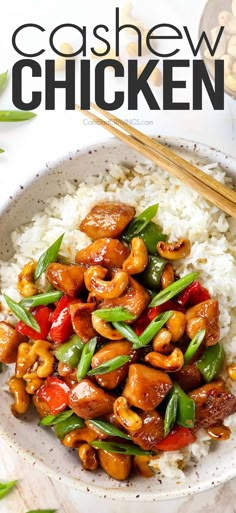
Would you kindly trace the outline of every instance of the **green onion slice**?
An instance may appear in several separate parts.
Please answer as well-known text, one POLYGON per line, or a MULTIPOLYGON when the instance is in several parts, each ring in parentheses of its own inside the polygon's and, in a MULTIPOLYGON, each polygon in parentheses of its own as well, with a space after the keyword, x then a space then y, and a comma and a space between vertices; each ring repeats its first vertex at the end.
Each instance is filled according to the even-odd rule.
POLYGON ((174 393, 171 395, 166 408, 164 422, 164 438, 168 435, 172 428, 176 420, 177 414, 178 399, 178 395, 175 390, 174 393))
POLYGON ((113 358, 109 360, 94 368, 87 373, 88 376, 101 375, 110 372, 119 368, 130 361, 130 356, 125 355, 121 355, 113 358))
POLYGON ((197 333, 191 341, 184 355, 184 360, 186 366, 193 357, 200 346, 204 338, 206 333, 206 329, 202 329, 197 333))
POLYGON ((102 432, 108 435, 109 436, 119 437, 128 440, 130 440, 130 436, 125 433, 111 424, 105 421, 98 419, 91 419, 90 421, 89 419, 89 424, 93 425, 94 427, 99 429, 102 432))
POLYGON ((93 446, 93 447, 111 452, 129 455, 152 455, 157 454, 151 451, 146 451, 137 446, 133 444, 124 444, 116 442, 109 442, 99 441, 95 440, 95 441, 89 443, 93 446))
POLYGON ((7 83, 8 73, 8 71, 1 73, 0 76, 0 91, 3 91, 7 83))
POLYGON ((5 300, 8 306, 15 315, 18 318, 22 321, 28 326, 37 332, 40 333, 40 327, 34 316, 22 306, 6 295, 4 295, 5 300))
POLYGON ((5 495, 9 493, 12 488, 16 485, 17 481, 15 480, 4 483, 0 483, 0 499, 1 499, 6 496, 5 495))
POLYGON ((155 317, 139 337, 139 343, 134 343, 133 348, 136 349, 140 347, 144 347, 149 344, 154 337, 160 330, 168 320, 169 320, 173 313, 173 311, 168 311, 163 313, 162 313, 155 317))
POLYGON ((40 509, 36 509, 38 510, 31 510, 25 513, 55 513, 59 510, 55 509, 45 509, 47 510, 43 509, 44 510, 40 509))
POLYGON ((52 426, 57 424, 69 418, 74 414, 73 410, 68 410, 70 411, 65 411, 57 414, 55 415, 48 415, 43 418, 39 421, 39 425, 46 426, 52 426))
POLYGON ((54 290, 54 291, 44 293, 22 299, 19 304, 24 307, 35 307, 41 305, 47 305, 53 303, 54 303, 59 300, 62 296, 64 292, 54 290))
POLYGON ((138 345, 140 344, 140 340, 132 328, 123 322, 112 322, 113 327, 119 331, 124 337, 125 338, 132 343, 138 345))
POLYGON ((56 261, 58 254, 64 236, 64 232, 45 252, 41 255, 38 261, 37 266, 34 273, 34 277, 35 281, 39 278, 46 269, 49 264, 56 261))
POLYGON ((108 309, 109 308, 107 308, 96 310, 91 314, 94 315, 108 322, 126 321, 131 320, 135 320, 136 316, 128 311, 128 309, 121 307, 116 307, 108 309))
POLYGON ((0 110, 0 122, 19 122, 29 120, 35 117, 36 117, 37 114, 32 112, 27 111, 9 110, 0 110))
POLYGON ((195 272, 196 273, 191 273, 178 280, 170 285, 160 292, 154 297, 149 305, 149 307, 153 307, 158 306, 166 302, 171 299, 175 296, 180 293, 196 279, 199 273, 195 272))
POLYGON ((158 204, 154 204, 143 211, 140 215, 133 219, 133 220, 124 231, 122 235, 122 238, 127 242, 129 242, 140 233, 155 216, 158 210, 159 205, 158 204))
POLYGON ((96 348, 97 342, 97 337, 95 337, 85 344, 83 349, 82 352, 80 361, 78 365, 77 372, 77 380, 80 381, 86 376, 90 367, 92 359, 93 356, 96 348))

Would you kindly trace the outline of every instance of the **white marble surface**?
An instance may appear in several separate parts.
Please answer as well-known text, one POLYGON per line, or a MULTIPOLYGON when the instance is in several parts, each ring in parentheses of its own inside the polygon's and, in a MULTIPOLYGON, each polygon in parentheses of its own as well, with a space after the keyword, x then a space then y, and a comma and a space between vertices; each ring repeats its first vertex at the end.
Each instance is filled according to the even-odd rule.
MULTIPOLYGON (((125 509, 126 513, 141 512, 153 513, 159 511, 163 513, 180 513, 187 511, 199 513, 206 509, 208 513, 234 513, 236 509, 236 479, 218 488, 196 496, 176 501, 143 505, 139 503, 120 503, 81 494, 64 486, 61 482, 54 481, 35 469, 33 463, 26 462, 12 451, 4 442, 0 440, 0 481, 18 479, 17 487, 4 499, 0 502, 0 513, 24 513, 28 510, 39 508, 58 508, 58 513, 86 513, 96 508, 97 513, 118 513, 125 509)), ((43 107, 38 109, 38 117, 30 123, 0 125, 0 147, 4 147, 6 152, 0 156, 0 205, 14 188, 41 169, 47 162, 87 144, 97 142, 108 137, 102 128, 88 125, 78 113, 64 111, 63 98, 59 97, 56 112, 45 112, 43 107)), ((1 10, 0 48, 5 50, 0 55, 0 70, 9 69, 17 58, 11 47, 11 35, 14 29, 22 23, 29 21, 43 24, 49 30, 62 22, 87 23, 91 19, 97 23, 103 23, 105 17, 108 24, 115 5, 123 5, 123 1, 105 0, 96 3, 92 0, 49 0, 34 1, 30 0, 0 0, 1 10)), ((150 112, 142 100, 138 112, 128 112, 124 106, 117 114, 125 119, 133 119, 149 123, 140 127, 147 132, 184 137, 205 143, 218 148, 236 157, 235 139, 236 135, 236 102, 226 96, 224 112, 214 112, 206 100, 203 112, 150 112)), ((138 0, 135 3, 135 14, 151 25, 173 19, 180 26, 187 25, 196 30, 198 22, 205 0, 145 0, 145 10, 142 1, 138 0)), ((1 108, 11 108, 11 90, 10 84, 0 99, 1 108)))

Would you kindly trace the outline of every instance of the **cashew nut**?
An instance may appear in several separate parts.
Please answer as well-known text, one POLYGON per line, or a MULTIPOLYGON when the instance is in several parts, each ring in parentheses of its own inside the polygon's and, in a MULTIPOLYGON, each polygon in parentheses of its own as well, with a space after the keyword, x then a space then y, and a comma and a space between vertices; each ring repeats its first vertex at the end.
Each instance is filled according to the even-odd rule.
POLYGON ((225 54, 221 57, 221 60, 224 60, 224 70, 225 76, 226 76, 232 72, 233 64, 234 60, 232 56, 233 55, 225 54))
POLYGON ((227 51, 230 56, 235 57, 236 57, 236 35, 234 35, 230 37, 228 44, 227 51))
POLYGON ((224 441, 229 439, 231 435, 231 431, 229 427, 223 425, 223 424, 221 425, 217 425, 209 427, 207 430, 208 435, 214 440, 219 441, 224 441))
MULTIPOLYGON (((231 13, 227 11, 222 11, 219 15, 218 17, 219 25, 225 26, 225 31, 229 34, 236 34, 236 17, 231 13)), ((214 57, 217 58, 219 57, 214 57)))
POLYGON ((13 414, 17 416, 18 415, 22 415, 28 410, 30 402, 29 396, 26 391, 25 388, 25 383, 23 379, 21 378, 17 378, 16 376, 12 376, 14 377, 11 377, 8 383, 10 392, 14 395, 14 402, 11 407, 12 411, 13 414))
POLYGON ((26 382, 26 386, 25 389, 27 393, 31 395, 33 394, 43 385, 44 381, 44 380, 39 378, 35 372, 31 372, 24 375, 24 377, 23 377, 26 382))
POLYGON ((52 344, 46 341, 42 340, 36 340, 31 349, 31 351, 32 355, 39 356, 40 358, 43 362, 38 367, 36 372, 39 378, 45 378, 52 374, 53 370, 53 367, 55 359, 53 355, 50 352, 51 347, 52 349, 52 344))
POLYGON ((170 354, 171 350, 172 352, 174 348, 173 345, 169 342, 171 342, 172 336, 171 332, 167 329, 166 328, 162 328, 157 334, 154 338, 152 343, 154 352, 155 351, 164 354, 170 354))
POLYGON ((233 16, 235 16, 236 18, 236 0, 232 0, 232 10, 233 16))
POLYGON ((164 289, 173 283, 175 278, 174 274, 174 270, 172 265, 171 263, 167 263, 165 266, 161 276, 161 285, 162 289, 164 289))
POLYGON ((124 397, 120 396, 115 400, 114 405, 114 413, 116 417, 119 422, 124 428, 129 430, 131 431, 135 431, 139 430, 142 426, 142 420, 140 416, 129 408, 128 405, 127 399, 124 397))
POLYGON ((74 430, 69 433, 64 437, 62 442, 64 446, 76 448, 80 446, 81 442, 85 442, 89 443, 93 441, 97 438, 97 434, 91 429, 86 427, 74 430))
POLYGON ((99 265, 95 266, 91 266, 85 271, 84 276, 84 280, 87 290, 92 291, 93 289, 92 280, 96 279, 96 278, 100 279, 104 279, 107 274, 108 270, 105 268, 99 265))
POLYGON ((161 257, 165 258, 169 260, 176 260, 184 258, 190 254, 191 247, 190 246, 190 241, 187 239, 180 239, 175 242, 170 243, 162 241, 159 241, 157 245, 157 250, 161 257))
POLYGON ((38 293, 38 289, 35 284, 34 281, 34 272, 36 268, 37 264, 38 263, 34 261, 30 261, 24 266, 20 274, 18 275, 18 279, 17 288, 20 294, 24 297, 29 297, 37 294, 38 293))
POLYGON ((228 376, 229 376, 232 381, 236 381, 236 364, 231 364, 227 369, 228 376))
POLYGON ((170 332, 172 336, 172 342, 177 342, 183 335, 185 331, 186 325, 186 317, 184 313, 178 311, 174 311, 172 315, 168 321, 167 320, 166 326, 170 332))
POLYGON ((18 352, 16 364, 16 377, 18 378, 22 378, 35 362, 36 361, 36 357, 31 351, 32 347, 33 346, 28 343, 24 343, 24 342, 20 344, 18 348, 18 352))
POLYGON ((123 271, 117 271, 114 276, 110 281, 105 281, 99 277, 103 275, 104 278, 107 273, 107 270, 101 267, 98 269, 99 266, 91 266, 85 273, 85 282, 87 289, 91 292, 93 292, 96 297, 103 299, 114 299, 120 297, 124 292, 128 286, 129 282, 129 278, 127 273, 123 271))
POLYGON ((153 477, 154 473, 151 469, 149 465, 150 460, 150 456, 140 456, 140 455, 134 457, 134 466, 135 470, 139 473, 144 477, 149 478, 149 477, 153 477))
POLYGON ((229 89, 235 92, 236 92, 236 73, 234 73, 227 75, 225 78, 225 86, 229 89))
POLYGON ((154 367, 162 369, 167 371, 168 372, 173 372, 178 371, 183 367, 184 363, 184 357, 182 351, 178 348, 176 348, 171 354, 167 356, 156 352, 152 352, 148 353, 145 357, 145 361, 154 367))
POLYGON ((119 331, 113 328, 112 328, 111 324, 107 322, 95 315, 92 315, 92 325, 95 331, 105 338, 109 339, 110 340, 121 340, 124 338, 123 337, 119 331))
MULTIPOLYGON (((220 59, 222 55, 226 53, 227 39, 227 38, 224 32, 223 32, 215 53, 214 52, 214 56, 211 55, 208 48, 204 51, 204 55, 207 59, 211 60, 220 59)), ((224 23, 220 23, 220 20, 219 22, 219 26, 217 26, 211 29, 211 32, 210 30, 212 44, 214 44, 220 31, 221 25, 224 25, 224 23)))
POLYGON ((81 445, 78 449, 78 454, 82 464, 84 470, 96 470, 98 467, 98 460, 96 450, 90 445, 86 443, 81 445))
POLYGON ((136 274, 143 272, 146 267, 148 263, 148 252, 145 244, 141 238, 136 237, 132 239, 131 244, 131 252, 127 259, 124 261, 123 266, 123 270, 127 273, 131 275, 136 274))

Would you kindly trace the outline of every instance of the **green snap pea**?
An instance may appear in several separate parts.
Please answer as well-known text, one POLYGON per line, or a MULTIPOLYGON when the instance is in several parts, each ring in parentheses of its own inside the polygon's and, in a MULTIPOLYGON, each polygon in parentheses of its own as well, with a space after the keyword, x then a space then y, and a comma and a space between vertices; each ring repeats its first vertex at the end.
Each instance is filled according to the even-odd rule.
POLYGON ((84 427, 84 423, 83 419, 82 419, 75 414, 73 414, 73 415, 63 421, 60 422, 55 425, 55 432, 57 436, 59 439, 63 439, 67 434, 76 429, 79 429, 84 427))
POLYGON ((214 345, 209 347, 208 347, 202 356, 196 364, 202 375, 204 379, 207 383, 211 382, 215 377, 217 377, 221 370, 225 359, 225 352, 223 346, 218 343, 214 345))
POLYGON ((158 242, 161 241, 166 241, 167 237, 165 234, 163 234, 160 226, 152 221, 150 221, 146 226, 138 235, 138 237, 142 239, 144 242, 147 248, 149 254, 156 255, 157 251, 156 247, 158 242))
POLYGON ((82 351, 84 347, 84 345, 81 340, 77 335, 73 335, 70 339, 70 340, 62 344, 56 349, 54 353, 57 359, 61 362, 66 363, 69 367, 74 368, 76 368, 80 360, 82 351))
POLYGON ((148 264, 146 268, 143 272, 144 273, 139 274, 139 281, 146 287, 152 290, 159 290, 160 286, 161 276, 165 266, 167 262, 168 261, 158 256, 153 256, 152 254, 149 258, 148 264))
POLYGON ((195 419, 195 403, 182 389, 177 383, 175 383, 171 392, 171 394, 175 394, 178 396, 177 417, 176 419, 178 424, 182 426, 183 427, 189 428, 193 428, 194 427, 195 419))

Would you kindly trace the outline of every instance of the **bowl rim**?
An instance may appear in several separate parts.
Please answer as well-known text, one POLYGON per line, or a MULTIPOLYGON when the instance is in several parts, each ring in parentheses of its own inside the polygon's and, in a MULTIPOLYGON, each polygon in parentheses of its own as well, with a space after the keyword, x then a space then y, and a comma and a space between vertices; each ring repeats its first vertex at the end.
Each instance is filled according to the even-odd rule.
MULTIPOLYGON (((116 488, 106 488, 83 482, 79 478, 63 476, 46 464, 34 454, 29 453, 27 449, 19 442, 9 434, 3 430, 0 422, 0 435, 7 444, 10 449, 17 450, 17 454, 21 457, 30 462, 34 462, 34 467, 51 478, 58 480, 67 486, 84 493, 90 492, 96 496, 113 500, 120 500, 146 502, 162 502, 162 501, 179 499, 201 493, 210 489, 215 488, 236 477, 236 471, 232 467, 228 468, 220 478, 213 483, 211 476, 202 483, 189 486, 186 478, 186 487, 182 489, 171 490, 167 492, 158 490, 154 493, 149 491, 143 492, 138 492, 129 488, 119 488, 118 484, 116 488), (13 441, 14 445, 11 445, 13 441)), ((236 173, 236 158, 206 144, 180 137, 164 136, 157 135, 150 135, 166 145, 179 147, 181 149, 187 149, 193 152, 199 153, 199 159, 203 158, 202 152, 208 158, 210 154, 215 156, 214 161, 220 164, 219 160, 234 164, 236 173)), ((31 185, 33 182, 50 170, 56 168, 69 160, 79 159, 80 156, 92 150, 98 150, 104 148, 109 148, 113 143, 123 145, 125 144, 113 136, 108 139, 95 144, 89 144, 51 161, 48 163, 35 174, 30 176, 23 181, 24 189, 31 185)), ((12 202, 22 195, 23 191, 17 185, 12 191, 10 198, 3 200, 0 205, 0 217, 9 210, 12 202)))

